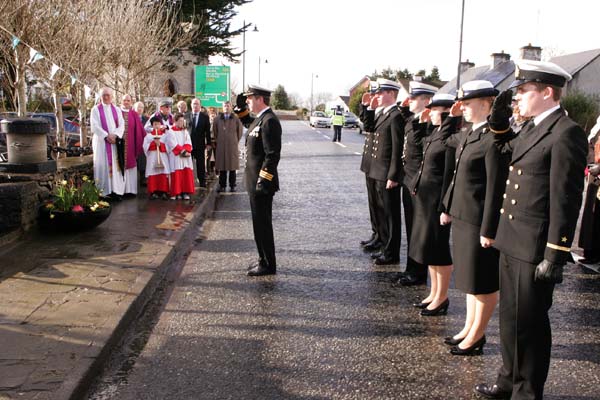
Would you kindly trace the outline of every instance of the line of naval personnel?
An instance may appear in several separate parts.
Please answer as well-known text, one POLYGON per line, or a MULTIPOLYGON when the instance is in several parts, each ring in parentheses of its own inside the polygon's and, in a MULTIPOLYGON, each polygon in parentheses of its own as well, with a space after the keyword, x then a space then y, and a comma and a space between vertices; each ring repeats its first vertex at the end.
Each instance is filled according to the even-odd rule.
POLYGON ((397 97, 400 87, 395 81, 379 79, 370 93, 364 96, 360 114, 367 134, 361 167, 366 176, 372 236, 361 243, 365 251, 376 252, 375 264, 399 263, 401 184, 405 217, 412 210, 412 221, 407 221, 408 253, 417 266, 400 276, 399 284, 424 284, 428 265, 432 285, 429 296, 416 305, 424 316, 445 315, 449 305, 447 292, 454 261, 456 287, 467 294, 467 312, 464 330, 443 340, 455 355, 481 355, 485 342, 485 331, 499 298, 499 318, 502 364, 494 384, 479 384, 472 389, 478 397, 489 399, 542 399, 549 368, 552 336, 548 315, 555 285, 562 282, 564 265, 570 261, 570 252, 582 199, 587 143, 583 129, 570 119, 560 104, 562 89, 571 76, 555 63, 519 59, 516 63, 515 80, 509 89, 500 94, 489 81, 466 81, 455 96, 435 94, 435 89, 420 82, 411 83, 408 101, 399 105, 389 100, 397 97), (517 101, 520 115, 528 120, 517 134, 511 127, 513 95, 517 101), (425 95, 423 109, 412 104, 419 95, 425 95), (453 250, 449 251, 450 228, 453 250))

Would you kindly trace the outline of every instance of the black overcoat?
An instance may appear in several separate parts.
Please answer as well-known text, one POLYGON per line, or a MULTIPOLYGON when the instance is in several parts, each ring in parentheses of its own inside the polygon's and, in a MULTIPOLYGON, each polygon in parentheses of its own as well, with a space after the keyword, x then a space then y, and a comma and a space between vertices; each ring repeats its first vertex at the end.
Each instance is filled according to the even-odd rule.
POLYGON ((245 187, 249 194, 256 194, 256 187, 259 177, 269 182, 266 186, 271 194, 279 190, 279 182, 277 169, 280 158, 282 134, 282 128, 279 120, 273 111, 270 108, 252 121, 248 128, 246 142, 245 187))
POLYGON ((404 140, 404 132, 405 120, 395 104, 393 107, 377 117, 374 128, 374 133, 372 141, 372 148, 370 165, 368 175, 371 178, 380 181, 385 181, 390 180, 396 182, 401 183, 404 175, 402 161, 402 152, 404 140))

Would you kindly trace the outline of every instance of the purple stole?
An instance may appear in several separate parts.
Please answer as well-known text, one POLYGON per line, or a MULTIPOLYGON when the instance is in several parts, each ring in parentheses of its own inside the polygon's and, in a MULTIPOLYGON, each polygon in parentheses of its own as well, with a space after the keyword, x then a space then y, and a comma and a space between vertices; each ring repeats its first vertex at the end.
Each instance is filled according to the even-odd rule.
POLYGON ((140 117, 134 110, 130 109, 128 112, 128 122, 127 126, 128 130, 126 139, 128 143, 126 147, 127 154, 126 155, 126 162, 125 169, 129 169, 137 166, 137 159, 143 152, 143 139, 146 133, 143 128, 140 117))
MULTIPOLYGON (((105 141, 105 145, 107 154, 107 158, 109 170, 109 174, 111 177, 113 172, 112 170, 113 166, 112 165, 112 149, 111 144, 107 141, 105 141)), ((102 128, 108 133, 108 128, 107 121, 103 106, 103 103, 99 103, 98 107, 101 123, 102 128)), ((115 106, 111 104, 111 109, 113 118, 115 122, 115 125, 118 129, 118 117, 117 110, 115 106)))
MULTIPOLYGON (((172 114, 169 114, 168 117, 168 122, 170 126, 173 126, 173 118, 172 114)), ((158 110, 154 115, 155 116, 161 119, 162 122, 164 119, 162 115, 158 110)))

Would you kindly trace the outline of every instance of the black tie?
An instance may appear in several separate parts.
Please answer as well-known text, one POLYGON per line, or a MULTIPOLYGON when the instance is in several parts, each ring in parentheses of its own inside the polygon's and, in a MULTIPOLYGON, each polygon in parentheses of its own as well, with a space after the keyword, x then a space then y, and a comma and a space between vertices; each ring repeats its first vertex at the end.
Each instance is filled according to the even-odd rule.
POLYGON ((523 138, 527 137, 528 134, 535 128, 535 124, 533 120, 528 120, 530 121, 527 121, 519 132, 519 136, 523 138))
POLYGON ((195 128, 197 124, 197 120, 198 114, 196 113, 194 113, 194 121, 193 125, 195 128))

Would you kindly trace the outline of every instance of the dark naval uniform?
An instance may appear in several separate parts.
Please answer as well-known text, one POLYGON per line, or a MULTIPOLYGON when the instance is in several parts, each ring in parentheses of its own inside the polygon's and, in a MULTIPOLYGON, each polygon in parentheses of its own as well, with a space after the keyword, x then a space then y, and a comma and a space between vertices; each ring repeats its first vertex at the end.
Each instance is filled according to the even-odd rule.
POLYGON ((452 216, 453 249, 455 268, 455 286, 463 292, 476 295, 496 292, 499 288, 499 276, 498 267, 499 251, 491 247, 483 248, 480 244, 480 235, 494 240, 496 236, 502 199, 510 156, 502 155, 495 145, 494 137, 486 123, 474 129, 471 124, 462 129, 459 134, 447 137, 444 141, 448 146, 456 148, 456 162, 454 175, 444 198, 445 211, 452 216))
POLYGON ((381 243, 378 233, 376 207, 376 199, 375 180, 369 177, 369 173, 372 157, 373 149, 374 127, 374 117, 375 111, 369 110, 367 105, 359 104, 359 117, 364 126, 365 136, 365 140, 361 162, 360 169, 365 175, 367 191, 369 211, 372 233, 370 240, 365 243, 365 249, 369 250, 378 248, 381 243))
POLYGON ((368 176, 375 180, 376 194, 376 208, 378 232, 383 245, 381 257, 375 261, 382 264, 398 263, 401 237, 400 190, 400 185, 390 189, 386 189, 387 180, 401 183, 403 178, 402 154, 405 120, 395 104, 383 110, 376 119, 375 124, 370 165, 368 176))
POLYGON ((421 130, 433 130, 424 140, 423 161, 410 186, 413 197, 414 213, 414 221, 411 234, 412 244, 409 248, 409 257, 424 265, 445 266, 452 264, 449 241, 450 233, 450 225, 440 225, 440 213, 446 211, 443 205, 442 198, 451 180, 454 168, 454 149, 446 147, 442 142, 443 136, 454 134, 460 120, 456 118, 446 118, 441 126, 422 124, 421 130))
POLYGON ((407 251, 408 255, 405 273, 410 276, 417 283, 424 283, 427 279, 427 265, 416 261, 410 254, 412 240, 413 220, 413 198, 411 193, 414 180, 422 164, 423 158, 423 139, 425 132, 419 121, 419 117, 410 111, 408 107, 399 107, 406 121, 404 135, 403 156, 402 154, 404 172, 405 174, 402 184, 401 192, 407 241, 407 251))
POLYGON ((563 109, 559 108, 543 119, 538 126, 533 127, 533 121, 523 128, 515 140, 504 143, 502 149, 512 153, 500 221, 494 246, 500 250, 500 330, 503 364, 498 377, 497 386, 512 391, 513 399, 542 399, 550 361, 551 333, 548 311, 552 304, 554 283, 534 280, 535 266, 543 260, 562 265, 570 259, 570 250, 577 221, 582 198, 584 170, 586 162, 587 145, 585 132, 566 115, 563 109))
MULTIPOLYGON (((252 216, 254 235, 259 257, 258 268, 259 272, 276 273, 276 262, 273 229, 272 224, 272 206, 274 193, 279 190, 279 182, 277 169, 280 158, 282 134, 282 129, 278 118, 271 109, 267 108, 255 118, 244 116, 244 121, 249 122, 245 146, 246 150, 246 159, 244 183, 249 196, 252 216)), ((245 95, 270 95, 270 92, 263 93, 263 89, 250 86, 245 95)))

